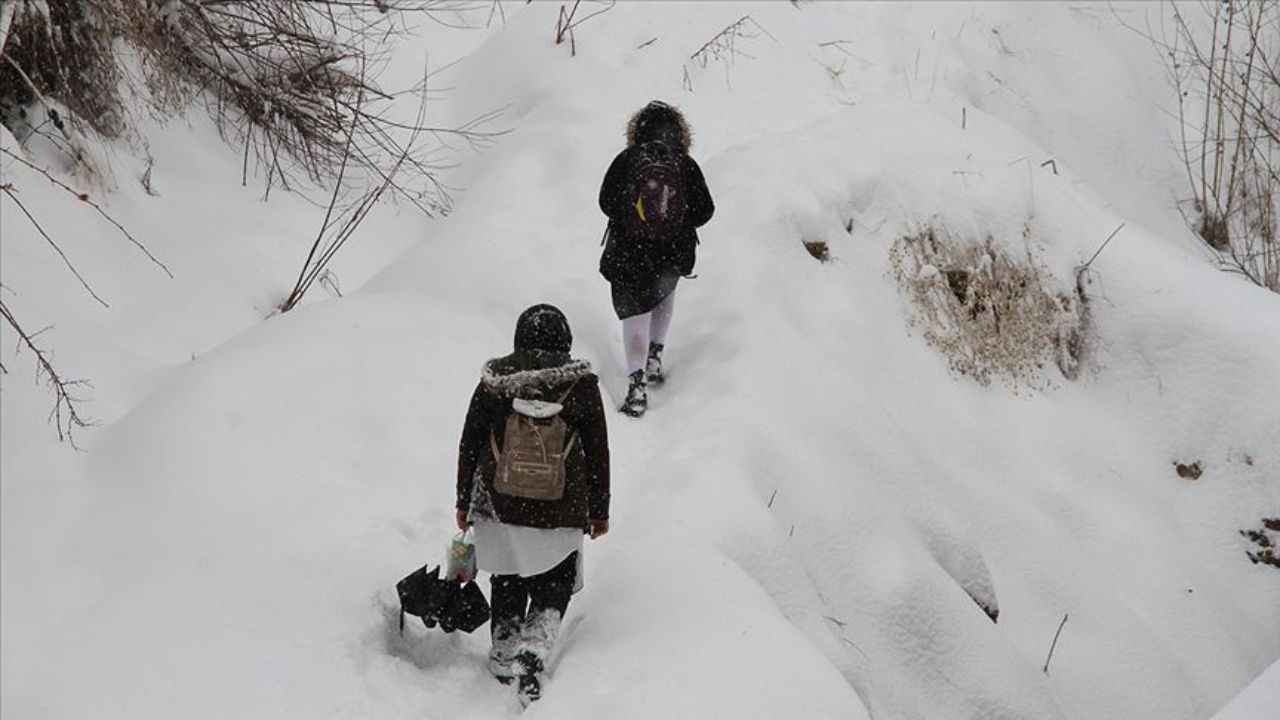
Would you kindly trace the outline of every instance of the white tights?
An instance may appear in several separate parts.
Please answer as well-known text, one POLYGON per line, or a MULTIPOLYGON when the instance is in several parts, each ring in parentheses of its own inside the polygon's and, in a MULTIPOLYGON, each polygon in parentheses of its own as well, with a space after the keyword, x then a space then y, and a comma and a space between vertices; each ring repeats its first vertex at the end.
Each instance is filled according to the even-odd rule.
POLYGON ((629 374, 644 369, 646 362, 650 343, 664 344, 672 321, 674 306, 674 289, 666 298, 649 312, 622 319, 624 345, 629 374))

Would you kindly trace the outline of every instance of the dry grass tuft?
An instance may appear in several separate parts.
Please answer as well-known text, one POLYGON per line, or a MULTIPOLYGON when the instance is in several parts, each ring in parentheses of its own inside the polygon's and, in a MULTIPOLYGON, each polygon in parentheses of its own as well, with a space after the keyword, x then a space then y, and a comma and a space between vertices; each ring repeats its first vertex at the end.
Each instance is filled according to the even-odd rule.
POLYGON ((991 238, 980 244, 960 242, 939 228, 931 227, 900 239, 890 251, 890 260, 901 289, 911 301, 911 324, 922 331, 926 340, 947 357, 953 369, 986 385, 996 378, 1014 387, 1044 388, 1050 382, 1043 369, 1052 361, 1067 379, 1077 378, 1086 349, 1088 309, 1082 292, 1054 293, 1045 287, 1052 278, 1045 268, 1007 256, 991 238))

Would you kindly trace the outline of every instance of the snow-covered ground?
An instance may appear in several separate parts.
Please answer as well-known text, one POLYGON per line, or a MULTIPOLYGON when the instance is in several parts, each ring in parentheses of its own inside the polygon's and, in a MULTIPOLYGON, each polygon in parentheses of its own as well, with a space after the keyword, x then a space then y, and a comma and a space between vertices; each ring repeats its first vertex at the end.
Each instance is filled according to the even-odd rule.
POLYGON ((594 197, 631 112, 658 96, 687 114, 718 213, 702 234, 697 280, 682 282, 667 357, 670 379, 643 420, 609 417, 614 464, 612 533, 587 547, 587 587, 572 603, 543 700, 524 713, 532 718, 1210 719, 1275 718, 1275 665, 1280 653, 1280 572, 1249 562, 1241 531, 1280 514, 1280 298, 1215 269, 1186 230, 1174 202, 1183 192, 1159 56, 1132 30, 1159 6, 1086 4, 620 3, 576 29, 577 56, 552 42, 559 3, 506 3, 506 22, 468 32, 424 22, 421 41, 398 46, 388 72, 402 80, 460 58, 441 78, 455 89, 431 109, 443 126, 505 106, 505 134, 490 151, 458 153, 456 211, 439 221, 386 205, 334 262, 344 297, 317 289, 297 311, 267 318, 291 284, 324 211, 299 196, 240 186, 240 158, 199 111, 150 134, 154 197, 138 183, 146 162, 122 145, 100 150, 111 175, 94 194, 174 272, 170 280, 85 207, 69 207, 55 187, 6 159, 2 170, 108 304, 98 307, 8 201, 0 198, 5 303, 51 347, 63 375, 92 380, 83 409, 98 420, 70 449, 44 420, 53 401, 7 325, 0 332, 2 354, 2 707, 4 718, 506 718, 520 713, 512 692, 486 674, 487 637, 396 630, 393 583, 418 564, 440 558, 452 530, 455 445, 481 362, 508 349, 518 311, 542 300, 562 307, 575 330, 575 353, 594 362, 611 405, 625 390, 620 331, 596 265, 603 222, 594 197), (1054 289, 1073 287, 1075 271, 1122 221, 1123 229, 1090 266, 1093 340, 1085 373, 1071 382, 1047 364, 1042 388, 985 386, 953 373, 916 328, 889 261, 891 246, 928 223, 1038 263, 1054 289), (733 55, 702 65, 689 56, 743 15, 752 18, 733 55), (826 241, 834 262, 818 263, 802 241, 826 241), (1198 481, 1178 476, 1175 462, 1202 466, 1198 481), (1000 609, 994 624, 973 598, 1000 609))

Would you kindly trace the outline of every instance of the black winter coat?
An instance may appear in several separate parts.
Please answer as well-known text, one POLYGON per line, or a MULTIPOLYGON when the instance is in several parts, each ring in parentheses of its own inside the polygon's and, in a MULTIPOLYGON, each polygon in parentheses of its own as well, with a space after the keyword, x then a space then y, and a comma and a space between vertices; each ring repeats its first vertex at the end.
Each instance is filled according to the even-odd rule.
POLYGON ((714 204, 699 165, 686 153, 682 153, 681 168, 687 201, 684 226, 677 234, 656 246, 640 238, 628 235, 629 224, 622 221, 631 214, 634 197, 627 186, 627 167, 638 146, 633 143, 616 156, 605 175, 599 194, 599 207, 609 218, 605 248, 600 261, 600 273, 612 283, 635 286, 647 286, 661 276, 673 272, 686 277, 692 273, 696 259, 697 228, 708 222, 714 214, 714 204))
POLYGON ((587 528, 589 520, 608 520, 610 499, 607 427, 596 375, 587 361, 570 359, 567 353, 519 351, 486 363, 467 412, 459 448, 456 506, 473 517, 492 519, 507 524, 541 528, 587 528), (510 496, 496 492, 493 487, 497 465, 490 442, 501 448, 506 420, 516 397, 562 403, 560 415, 578 439, 566 460, 565 492, 559 501, 545 501, 510 496))

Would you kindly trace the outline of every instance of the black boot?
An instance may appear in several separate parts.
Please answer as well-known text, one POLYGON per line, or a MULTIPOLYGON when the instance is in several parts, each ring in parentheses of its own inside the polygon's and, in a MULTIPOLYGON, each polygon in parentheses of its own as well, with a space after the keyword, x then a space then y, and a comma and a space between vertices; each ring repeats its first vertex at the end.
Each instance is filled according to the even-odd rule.
POLYGON ((633 417, 641 417, 647 409, 647 390, 644 370, 638 370, 630 374, 630 384, 625 401, 619 409, 623 413, 633 417))
POLYGON ((516 659, 515 664, 518 669, 518 680, 517 697, 522 707, 526 707, 530 704, 540 699, 541 691, 541 685, 539 675, 543 669, 541 661, 531 652, 526 651, 519 654, 516 659))
POLYGON ((491 672, 498 681, 505 685, 512 683, 516 677, 515 661, 516 629, 505 623, 491 623, 494 629, 492 646, 489 655, 489 667, 491 672))
POLYGON ((664 348, 663 344, 650 342, 649 349, 646 365, 646 379, 648 383, 658 385, 662 384, 665 380, 663 369, 661 356, 664 348))

